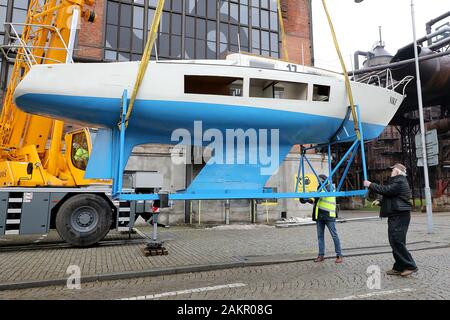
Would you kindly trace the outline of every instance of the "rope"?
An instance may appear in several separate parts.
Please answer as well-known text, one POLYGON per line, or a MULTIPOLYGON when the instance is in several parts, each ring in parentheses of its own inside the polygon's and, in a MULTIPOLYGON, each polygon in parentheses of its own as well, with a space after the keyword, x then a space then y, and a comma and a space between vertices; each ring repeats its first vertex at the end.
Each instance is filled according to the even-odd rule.
POLYGON ((345 81, 346 90, 352 113, 352 117, 354 122, 354 129, 357 136, 358 140, 361 140, 361 136, 359 131, 358 120, 354 103, 353 95, 348 74, 347 69, 340 50, 336 35, 330 15, 326 4, 326 0, 321 0, 326 14, 330 29, 332 35, 335 48, 338 55, 342 70, 344 75, 345 81))
POLYGON ((289 60, 287 48, 286 43, 286 36, 284 28, 284 24, 282 15, 281 6, 281 0, 277 0, 278 10, 279 21, 281 34, 282 38, 282 45, 284 60, 288 61, 289 60))
MULTIPOLYGON (((136 81, 131 95, 129 104, 127 112, 125 119, 125 126, 128 127, 128 122, 132 112, 135 100, 137 95, 148 65, 149 61, 150 61, 151 51, 152 48, 156 39, 159 25, 164 5, 165 0, 159 0, 149 33, 146 45, 144 49, 143 55, 139 65, 136 81)), ((118 125, 120 131, 121 121, 118 125)))

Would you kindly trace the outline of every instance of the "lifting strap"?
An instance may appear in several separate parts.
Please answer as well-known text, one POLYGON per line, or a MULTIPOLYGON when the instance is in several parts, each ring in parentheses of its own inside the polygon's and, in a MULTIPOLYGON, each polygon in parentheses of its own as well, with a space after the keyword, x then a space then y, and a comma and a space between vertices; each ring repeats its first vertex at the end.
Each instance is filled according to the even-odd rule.
POLYGON ((326 4, 326 0, 322 0, 322 2, 329 25, 330 29, 333 39, 335 48, 338 55, 339 59, 341 65, 345 80, 346 91, 351 108, 352 116, 354 123, 354 129, 357 136, 358 140, 361 140, 361 136, 359 130, 358 118, 354 102, 350 81, 346 67, 339 46, 336 35, 330 15, 326 4))
POLYGON ((280 29, 281 34, 282 38, 283 57, 283 58, 285 61, 289 61, 288 53, 286 43, 286 36, 284 28, 284 24, 282 15, 281 4, 281 0, 277 0, 278 9, 278 13, 280 29))
MULTIPOLYGON (((158 5, 156 9, 154 18, 153 18, 151 27, 143 54, 141 61, 140 61, 136 80, 130 99, 125 119, 125 127, 127 127, 129 118, 130 118, 133 108, 135 100, 137 95, 144 76, 149 62, 151 57, 151 51, 153 47, 154 43, 156 39, 161 17, 164 6, 165 0, 159 0, 158 5)), ((118 125, 120 131, 122 118, 118 125)))

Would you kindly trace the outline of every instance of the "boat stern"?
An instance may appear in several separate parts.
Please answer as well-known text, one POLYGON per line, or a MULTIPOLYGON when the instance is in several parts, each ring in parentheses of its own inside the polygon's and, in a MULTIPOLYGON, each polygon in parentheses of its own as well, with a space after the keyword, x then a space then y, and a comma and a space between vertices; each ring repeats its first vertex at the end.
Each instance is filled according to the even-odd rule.
POLYGON ((355 102, 360 108, 360 118, 363 127, 365 140, 372 140, 377 138, 389 124, 396 114, 405 98, 405 95, 397 92, 395 90, 363 83, 353 83, 352 86, 355 102))

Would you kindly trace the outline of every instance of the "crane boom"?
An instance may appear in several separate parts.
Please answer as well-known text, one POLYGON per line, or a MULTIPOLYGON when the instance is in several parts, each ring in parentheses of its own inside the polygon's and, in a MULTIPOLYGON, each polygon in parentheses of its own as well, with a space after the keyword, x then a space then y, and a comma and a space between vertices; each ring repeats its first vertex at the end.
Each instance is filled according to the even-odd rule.
MULTIPOLYGON (((76 170, 63 154, 62 145, 64 122, 40 116, 27 114, 16 107, 13 100, 13 94, 16 87, 34 64, 42 64, 65 63, 73 57, 67 46, 74 34, 72 30, 74 23, 73 18, 80 16, 89 22, 93 22, 95 15, 85 7, 93 5, 94 0, 30 0, 29 6, 25 23, 16 26, 12 23, 8 24, 6 29, 10 34, 10 39, 14 42, 9 45, 7 51, 2 50, 7 59, 14 60, 14 66, 5 95, 2 111, 0 117, 0 185, 7 186, 17 186, 21 185, 34 186, 47 185, 73 186, 91 184, 92 180, 83 179, 84 170, 76 170), (19 36, 18 26, 23 30, 19 36)), ((66 154, 68 141, 66 136, 66 154)))

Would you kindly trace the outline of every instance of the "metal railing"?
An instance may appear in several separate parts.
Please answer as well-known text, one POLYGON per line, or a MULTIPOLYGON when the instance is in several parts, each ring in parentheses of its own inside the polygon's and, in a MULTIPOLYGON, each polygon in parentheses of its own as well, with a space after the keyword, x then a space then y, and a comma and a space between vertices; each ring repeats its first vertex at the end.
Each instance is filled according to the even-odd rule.
POLYGON ((388 68, 383 70, 370 73, 355 79, 356 82, 364 83, 377 86, 382 87, 389 90, 395 91, 398 87, 403 86, 402 90, 402 94, 405 95, 405 91, 407 86, 414 78, 413 76, 407 76, 401 80, 399 82, 393 78, 391 69, 388 68))
MULTIPOLYGON (((44 52, 48 50, 66 50, 67 56, 71 55, 70 51, 62 37, 59 29, 53 26, 38 24, 16 23, 5 23, 6 37, 9 37, 10 43, 6 45, 1 45, 0 50, 7 61, 14 62, 18 60, 26 63, 29 68, 40 61, 43 63, 47 61, 54 63, 66 63, 66 60, 62 61, 44 56, 38 56, 32 53, 33 49, 46 49, 42 51, 44 52), (64 47, 37 46, 24 42, 16 27, 26 27, 40 29, 47 29, 52 33, 56 34, 64 47)), ((73 59, 70 57, 70 63, 73 63, 73 59)), ((32 42, 34 39, 30 39, 32 42)))

